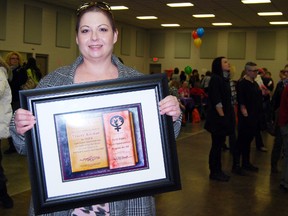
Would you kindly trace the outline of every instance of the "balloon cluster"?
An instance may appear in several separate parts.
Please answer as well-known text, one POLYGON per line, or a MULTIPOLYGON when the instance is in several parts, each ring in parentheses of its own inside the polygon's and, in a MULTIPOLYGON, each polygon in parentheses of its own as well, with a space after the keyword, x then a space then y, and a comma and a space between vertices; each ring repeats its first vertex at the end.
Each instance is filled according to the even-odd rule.
POLYGON ((204 29, 202 28, 197 28, 197 30, 193 30, 192 32, 192 36, 194 40, 194 45, 198 48, 200 47, 202 43, 202 39, 201 39, 204 34, 204 29))

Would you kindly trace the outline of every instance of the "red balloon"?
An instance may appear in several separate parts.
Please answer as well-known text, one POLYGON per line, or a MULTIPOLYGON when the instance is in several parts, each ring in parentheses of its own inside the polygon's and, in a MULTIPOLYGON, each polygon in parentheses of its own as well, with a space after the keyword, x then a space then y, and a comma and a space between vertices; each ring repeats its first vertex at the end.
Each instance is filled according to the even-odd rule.
POLYGON ((192 35, 193 39, 195 39, 199 38, 198 33, 197 35, 197 31, 192 31, 192 35))

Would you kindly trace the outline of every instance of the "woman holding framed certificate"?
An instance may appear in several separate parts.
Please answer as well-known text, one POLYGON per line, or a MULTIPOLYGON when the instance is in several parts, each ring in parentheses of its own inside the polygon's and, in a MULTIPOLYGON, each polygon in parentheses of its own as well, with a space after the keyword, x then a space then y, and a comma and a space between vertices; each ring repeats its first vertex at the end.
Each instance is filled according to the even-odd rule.
MULTIPOLYGON (((85 3, 77 9, 76 34, 76 42, 79 48, 81 55, 71 65, 62 67, 49 74, 41 80, 37 88, 43 88, 92 82, 142 76, 143 74, 133 69, 122 64, 116 56, 112 54, 114 45, 117 41, 118 35, 111 9, 109 5, 103 2, 92 2, 85 3)), ((147 196, 126 200, 113 202, 75 209, 66 210, 64 211, 51 213, 51 215, 82 215, 83 212, 91 211, 96 214, 102 211, 103 215, 124 215, 128 216, 145 215, 150 216, 155 214, 155 205, 154 200, 151 196, 147 196)), ((33 128, 36 121, 35 117, 30 111, 23 109, 18 109, 15 113, 11 123, 10 130, 12 134, 16 148, 20 153, 25 154, 26 150, 25 146, 24 133, 33 128)), ((178 135, 181 127, 181 113, 178 101, 176 97, 169 95, 159 102, 159 109, 161 115, 165 114, 173 117, 175 137, 178 135)), ((29 214, 34 216, 34 210, 32 206, 29 214)))

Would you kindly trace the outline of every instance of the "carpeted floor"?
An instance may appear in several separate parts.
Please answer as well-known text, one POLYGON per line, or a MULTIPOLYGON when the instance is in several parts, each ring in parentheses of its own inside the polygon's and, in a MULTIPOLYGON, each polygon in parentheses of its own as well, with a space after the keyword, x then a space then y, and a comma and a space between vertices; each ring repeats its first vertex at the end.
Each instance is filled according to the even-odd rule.
MULTIPOLYGON (((247 176, 239 176, 231 174, 231 169, 232 157, 230 151, 223 151, 223 168, 231 177, 230 182, 217 182, 209 180, 208 157, 211 143, 210 136, 203 128, 203 122, 196 124, 187 123, 182 129, 181 134, 177 141, 178 154, 182 186, 182 190, 156 195, 156 204, 157 216, 212 216, 216 215, 227 216, 255 216, 288 215, 288 194, 279 189, 280 174, 270 175, 270 161, 273 139, 269 134, 263 133, 263 139, 269 152, 261 152, 257 151, 253 142, 251 149, 251 156, 253 164, 257 165, 260 169, 258 173, 247 173, 247 176)), ((0 206, 0 216, 23 216, 27 215, 31 195, 26 157, 16 154, 4 155, 3 163, 8 181, 8 190, 15 203, 14 208, 8 210, 4 209, 0 206)), ((2 151, 7 150, 7 143, 3 142, 2 151)))

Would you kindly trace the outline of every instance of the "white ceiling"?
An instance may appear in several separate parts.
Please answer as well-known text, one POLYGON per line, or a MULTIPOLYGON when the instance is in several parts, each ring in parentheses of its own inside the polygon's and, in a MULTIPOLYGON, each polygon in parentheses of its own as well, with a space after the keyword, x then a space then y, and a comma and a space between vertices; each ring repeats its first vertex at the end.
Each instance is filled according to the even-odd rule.
MULTIPOLYGON (((181 28, 196 28, 200 27, 207 28, 218 28, 211 25, 212 22, 231 22, 234 28, 270 27, 269 21, 288 21, 288 0, 271 0, 272 3, 268 4, 253 4, 245 5, 239 0, 191 0, 190 2, 194 4, 194 7, 182 8, 171 8, 165 5, 166 3, 177 2, 184 2, 177 0, 107 0, 106 2, 112 6, 121 5, 127 6, 130 10, 117 11, 113 11, 114 16, 116 21, 147 29, 151 29, 164 28, 159 25, 166 23, 177 23, 181 25, 181 28), (192 14, 198 13, 211 13, 215 14, 216 18, 200 19, 192 18, 192 14), (273 12, 278 11, 283 12, 283 16, 279 16, 261 17, 257 15, 257 12, 273 12), (136 19, 136 16, 143 16, 152 15, 159 17, 157 20, 140 20, 136 19)), ((40 0, 40 1, 65 7, 76 10, 79 5, 86 1, 76 0, 40 0)), ((281 27, 288 28, 288 25, 281 27)))

